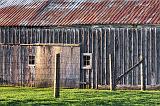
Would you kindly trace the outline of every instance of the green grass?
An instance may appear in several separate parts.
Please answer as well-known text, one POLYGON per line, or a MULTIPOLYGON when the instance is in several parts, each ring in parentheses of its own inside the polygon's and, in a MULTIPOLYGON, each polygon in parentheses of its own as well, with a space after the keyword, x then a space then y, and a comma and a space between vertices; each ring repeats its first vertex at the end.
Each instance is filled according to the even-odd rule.
POLYGON ((138 91, 117 91, 113 92, 106 90, 102 90, 84 89, 62 89, 61 92, 61 97, 56 99, 54 98, 52 94, 53 94, 52 88, 28 88, 4 87, 0 87, 0 106, 29 106, 40 106, 38 105, 45 106, 52 106, 58 105, 62 106, 65 105, 70 106, 74 105, 89 106, 105 105, 114 106, 122 106, 126 105, 133 106, 133 105, 140 106, 155 106, 159 105, 160 106, 160 91, 144 91, 146 92, 138 91))

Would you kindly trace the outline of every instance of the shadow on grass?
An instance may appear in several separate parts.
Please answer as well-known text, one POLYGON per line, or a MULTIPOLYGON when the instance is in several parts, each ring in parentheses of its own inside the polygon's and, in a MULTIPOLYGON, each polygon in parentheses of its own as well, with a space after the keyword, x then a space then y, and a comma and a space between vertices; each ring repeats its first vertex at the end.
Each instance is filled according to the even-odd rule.
POLYGON ((122 106, 131 105, 128 103, 124 103, 120 101, 113 101, 115 102, 107 101, 100 100, 92 101, 76 101, 68 100, 60 102, 46 101, 18 101, 14 100, 14 101, 7 102, 6 104, 0 104, 2 106, 4 105, 9 106, 29 106, 27 105, 36 106, 68 106, 72 105, 75 106, 73 105, 78 106, 76 105, 81 106, 98 106, 96 105, 101 106, 107 106, 105 105, 110 106, 122 106))

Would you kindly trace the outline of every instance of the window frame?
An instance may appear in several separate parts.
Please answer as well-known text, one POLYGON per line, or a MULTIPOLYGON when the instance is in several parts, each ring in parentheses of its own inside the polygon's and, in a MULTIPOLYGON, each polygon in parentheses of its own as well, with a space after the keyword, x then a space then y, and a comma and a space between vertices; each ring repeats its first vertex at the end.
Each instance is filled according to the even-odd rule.
POLYGON ((82 58, 82 69, 92 69, 92 53, 83 53, 82 58), (85 66, 84 67, 84 63, 85 59, 84 61, 84 56, 89 56, 90 58, 90 64, 85 66))
POLYGON ((28 66, 35 66, 35 59, 35 55, 29 55, 28 58, 28 66), (30 64, 30 57, 34 57, 34 59, 31 60, 34 60, 34 64, 30 64))

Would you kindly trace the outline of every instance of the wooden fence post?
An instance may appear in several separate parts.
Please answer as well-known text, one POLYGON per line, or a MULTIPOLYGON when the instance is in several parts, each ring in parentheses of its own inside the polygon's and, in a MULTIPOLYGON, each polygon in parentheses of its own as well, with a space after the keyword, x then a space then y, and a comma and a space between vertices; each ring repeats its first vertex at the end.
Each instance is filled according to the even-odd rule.
POLYGON ((58 53, 57 55, 56 53, 55 62, 55 67, 54 80, 54 96, 55 98, 59 98, 60 96, 60 53, 58 53))
MULTIPOLYGON (((141 74, 141 88, 142 92, 144 90, 146 90, 146 82, 145 79, 146 81, 145 69, 146 71, 145 66, 146 68, 145 60, 146 62, 145 57, 144 59, 140 66, 141 74)), ((141 59, 142 61, 142 57, 141 55, 141 59)))
POLYGON ((113 90, 115 90, 115 80, 114 75, 115 77, 114 73, 115 75, 113 67, 112 58, 111 54, 109 54, 109 64, 110 78, 110 88, 111 92, 113 90))
POLYGON ((112 76, 111 63, 111 54, 109 54, 109 66, 110 78, 110 90, 112 90, 112 76))

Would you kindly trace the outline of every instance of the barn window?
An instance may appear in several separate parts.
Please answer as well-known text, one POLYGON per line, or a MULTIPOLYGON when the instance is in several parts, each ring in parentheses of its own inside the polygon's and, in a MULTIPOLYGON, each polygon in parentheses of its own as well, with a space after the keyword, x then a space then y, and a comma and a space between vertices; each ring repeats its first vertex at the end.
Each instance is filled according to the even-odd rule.
POLYGON ((83 53, 83 69, 91 69, 92 67, 92 54, 90 53, 83 53))
POLYGON ((29 56, 29 65, 35 65, 35 56, 29 56))

